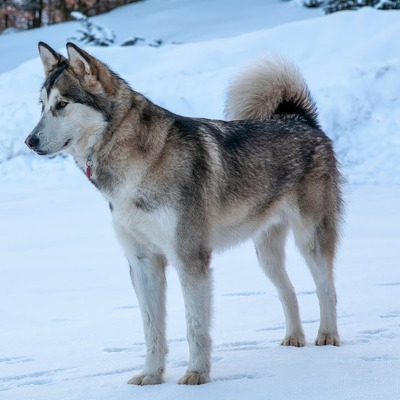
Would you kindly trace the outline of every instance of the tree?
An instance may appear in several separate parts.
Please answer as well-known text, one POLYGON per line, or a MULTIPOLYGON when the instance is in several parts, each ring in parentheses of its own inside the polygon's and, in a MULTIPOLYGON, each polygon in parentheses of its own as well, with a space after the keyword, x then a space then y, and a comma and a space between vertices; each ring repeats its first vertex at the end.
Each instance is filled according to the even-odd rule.
POLYGON ((400 9, 400 0, 328 0, 324 6, 324 10, 327 14, 340 11, 347 10, 356 10, 363 7, 372 7, 383 10, 388 9, 400 9))
POLYGON ((376 8, 382 9, 383 10, 396 9, 400 9, 400 0, 380 0, 376 8))
POLYGON ((25 2, 27 11, 30 12, 31 16, 31 28, 36 28, 42 26, 42 16, 43 12, 44 2, 43 0, 31 0, 25 2))
POLYGON ((9 27, 8 5, 8 1, 6 0, 2 0, 1 2, 0 17, 1 15, 0 27, 0 31, 9 27))
POLYGON ((78 36, 71 38, 71 39, 79 42, 85 45, 89 44, 99 46, 109 46, 113 44, 115 40, 115 34, 109 29, 101 24, 95 23, 82 13, 77 11, 71 13, 72 17, 79 21, 81 24, 83 29, 77 30, 78 36))

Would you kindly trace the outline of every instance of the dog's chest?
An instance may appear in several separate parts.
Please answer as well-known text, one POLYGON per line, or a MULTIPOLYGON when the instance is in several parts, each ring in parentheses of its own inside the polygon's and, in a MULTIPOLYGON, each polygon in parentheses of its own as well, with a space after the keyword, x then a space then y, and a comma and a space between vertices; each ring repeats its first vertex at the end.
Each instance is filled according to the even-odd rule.
POLYGON ((153 252, 171 256, 174 252, 176 242, 175 236, 177 221, 176 215, 174 211, 168 207, 158 205, 147 198, 146 199, 140 196, 126 197, 123 196, 112 203, 113 210, 112 214, 115 223, 129 233, 133 238, 153 252))

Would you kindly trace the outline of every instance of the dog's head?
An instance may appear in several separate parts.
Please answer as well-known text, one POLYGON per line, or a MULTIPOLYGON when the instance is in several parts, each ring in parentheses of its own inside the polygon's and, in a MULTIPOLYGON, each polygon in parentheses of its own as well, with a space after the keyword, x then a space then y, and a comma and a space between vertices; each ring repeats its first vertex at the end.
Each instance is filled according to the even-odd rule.
POLYGON ((111 116, 112 100, 110 100, 115 91, 113 84, 113 73, 102 63, 72 43, 67 44, 68 59, 58 53, 46 44, 40 41, 39 46, 39 53, 44 69, 46 78, 41 90, 40 101, 42 108, 41 119, 25 141, 27 146, 40 155, 49 155, 68 150, 78 146, 83 148, 87 146, 88 138, 94 134, 104 131, 111 116))

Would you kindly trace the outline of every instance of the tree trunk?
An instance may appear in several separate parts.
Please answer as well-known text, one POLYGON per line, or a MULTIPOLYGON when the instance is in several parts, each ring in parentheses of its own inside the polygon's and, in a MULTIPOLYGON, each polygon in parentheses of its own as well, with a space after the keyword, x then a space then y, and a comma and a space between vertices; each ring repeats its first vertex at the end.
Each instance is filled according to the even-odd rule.
POLYGON ((33 10, 33 17, 32 24, 32 28, 36 28, 41 27, 42 23, 42 18, 43 4, 43 0, 39 0, 37 1, 36 2, 36 6, 33 10))

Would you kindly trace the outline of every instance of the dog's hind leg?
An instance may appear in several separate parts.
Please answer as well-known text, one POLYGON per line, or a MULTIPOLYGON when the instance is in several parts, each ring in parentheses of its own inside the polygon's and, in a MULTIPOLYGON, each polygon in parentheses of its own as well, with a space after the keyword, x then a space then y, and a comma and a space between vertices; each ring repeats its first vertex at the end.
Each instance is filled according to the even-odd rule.
POLYGON ((147 251, 141 246, 136 243, 129 235, 124 233, 116 228, 116 232, 124 249, 130 265, 130 275, 137 297, 142 318, 146 347, 146 353, 142 372, 138 375, 132 377, 128 382, 129 384, 144 385, 158 384, 162 383, 165 366, 166 356, 168 351, 166 339, 166 280, 165 273, 166 261, 164 257, 147 251))
POLYGON ((333 269, 333 253, 335 245, 336 236, 336 232, 329 232, 334 225, 329 222, 329 216, 317 222, 310 219, 304 220, 294 228, 294 234, 296 243, 303 255, 311 272, 316 286, 320 309, 320 325, 315 344, 320 346, 325 345, 333 345, 338 346, 340 342, 337 326, 336 303, 336 292, 334 284, 333 269))
POLYGON ((274 225, 254 237, 254 241, 259 262, 263 270, 275 286, 283 306, 286 322, 286 335, 281 344, 287 346, 303 347, 305 344, 305 338, 300 319, 298 303, 294 289, 286 272, 285 265, 285 241, 287 234, 287 227, 284 223, 278 225, 274 225))

